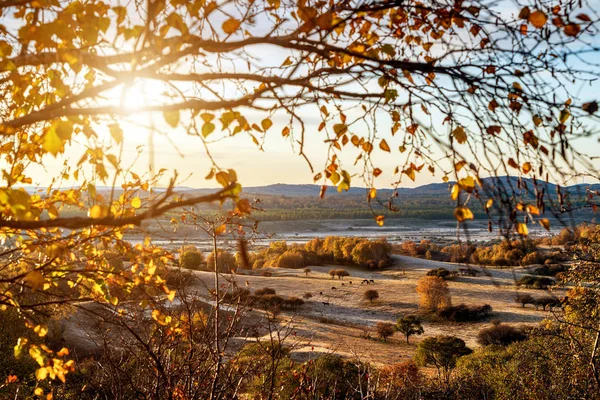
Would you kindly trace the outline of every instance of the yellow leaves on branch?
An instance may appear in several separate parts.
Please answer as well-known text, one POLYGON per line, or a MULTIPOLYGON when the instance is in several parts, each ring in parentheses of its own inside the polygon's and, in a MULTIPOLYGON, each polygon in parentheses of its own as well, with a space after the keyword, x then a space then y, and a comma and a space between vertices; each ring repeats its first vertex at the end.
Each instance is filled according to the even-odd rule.
POLYGON ((550 228, 550 223, 548 219, 544 218, 544 219, 539 220, 540 225, 544 227, 548 232, 550 228))

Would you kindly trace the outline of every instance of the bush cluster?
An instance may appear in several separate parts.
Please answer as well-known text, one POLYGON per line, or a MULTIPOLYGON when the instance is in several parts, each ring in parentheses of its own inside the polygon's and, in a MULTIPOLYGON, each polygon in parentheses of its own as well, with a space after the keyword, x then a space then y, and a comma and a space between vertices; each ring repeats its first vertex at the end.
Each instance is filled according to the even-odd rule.
POLYGON ((464 304, 460 304, 455 306, 449 306, 436 310, 436 316, 447 321, 460 322, 467 322, 478 321, 488 316, 492 311, 492 307, 488 304, 480 306, 471 306, 464 304))
POLYGON ((458 276, 458 272, 456 271, 450 271, 445 268, 442 267, 428 271, 426 275, 429 276, 434 276, 447 280, 454 278, 458 276))
POLYGON ((516 283, 517 286, 525 286, 526 288, 541 289, 546 289, 550 286, 554 285, 556 283, 554 279, 547 277, 525 275, 518 279, 516 283))

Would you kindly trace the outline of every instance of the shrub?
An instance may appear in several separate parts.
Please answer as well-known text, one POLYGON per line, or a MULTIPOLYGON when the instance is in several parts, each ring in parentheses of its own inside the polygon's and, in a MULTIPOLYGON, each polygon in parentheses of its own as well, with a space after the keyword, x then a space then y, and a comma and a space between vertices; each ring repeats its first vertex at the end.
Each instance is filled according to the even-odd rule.
POLYGON ((333 269, 332 269, 327 273, 332 277, 330 278, 334 279, 337 274, 337 270, 333 269))
POLYGON ((547 277, 539 277, 527 275, 523 276, 516 282, 517 286, 524 286, 528 288, 541 289, 546 289, 550 286, 555 284, 554 279, 547 277))
POLYGON ((297 297, 289 297, 282 302, 281 306, 284 308, 292 310, 297 310, 300 306, 304 305, 304 301, 301 299, 297 297))
POLYGON ((440 268, 434 269, 427 272, 427 276, 433 276, 441 278, 445 280, 450 279, 455 274, 451 274, 451 273, 448 269, 441 267, 440 268))
POLYGON ((542 258, 540 254, 536 251, 533 252, 525 255, 521 260, 521 265, 526 266, 537 264, 539 264, 542 260, 542 258))
POLYGON ((549 265, 545 265, 535 268, 532 272, 537 275, 548 276, 556 276, 560 273, 564 272, 568 269, 565 265, 555 264, 547 264, 549 265))
POLYGON ((366 290, 363 295, 364 300, 369 300, 372 304, 373 300, 374 300, 379 298, 379 294, 377 290, 366 290))
POLYGON ((307 277, 311 271, 311 269, 309 268, 304 268, 303 271, 304 272, 307 277))
POLYGON ((307 292, 302 296, 305 300, 307 300, 313 297, 313 295, 311 293, 307 292))
POLYGON ((431 312, 451 305, 451 300, 448 285, 442 278, 431 276, 426 276, 419 280, 416 288, 419 298, 420 306, 424 309, 431 312))
POLYGON ((487 328, 485 328, 479 331, 477 338, 478 343, 483 346, 494 345, 506 346, 512 343, 525 340, 527 336, 522 330, 513 326, 499 323, 487 328))
POLYGON ((335 271, 336 275, 340 279, 344 279, 342 278, 346 276, 350 276, 350 275, 346 270, 342 269, 339 269, 335 271))
POLYGON ((387 338, 392 336, 394 334, 395 330, 394 324, 393 324, 389 322, 381 322, 381 321, 376 323, 375 328, 377 333, 379 337, 385 341, 387 341, 387 338))
POLYGON ((523 308, 525 305, 530 304, 534 305, 536 300, 535 301, 534 297, 529 294, 517 294, 515 300, 515 302, 521 304, 523 308))
POLYGON ((545 296, 547 297, 542 297, 535 300, 533 304, 535 305, 536 309, 540 306, 544 309, 545 311, 547 307, 550 309, 557 307, 561 305, 561 301, 557 298, 552 296, 545 296))
POLYGON ((388 394, 390 399, 417 399, 421 397, 421 391, 422 385, 426 378, 420 371, 416 363, 412 360, 409 360, 381 368, 381 385, 389 390, 388 394))
POLYGON ((480 320, 488 316, 492 309, 491 305, 475 306, 469 306, 465 304, 461 304, 456 306, 448 306, 437 310, 436 315, 440 318, 448 321, 459 322, 468 322, 480 320))
POLYGON ((424 330, 419 319, 416 316, 410 315, 398 319, 395 326, 396 330, 400 332, 405 335, 407 343, 409 343, 409 337, 413 335, 420 335, 424 333, 424 330))
POLYGON ((266 288, 257 289, 255 292, 256 297, 257 296, 272 295, 276 294, 276 290, 268 287, 264 287, 266 288))
POLYGON ((272 276, 272 272, 268 271, 263 271, 261 274, 261 276, 266 277, 270 277, 272 276))
POLYGON ((196 251, 186 251, 181 254, 179 261, 182 268, 189 269, 197 270, 202 264, 204 260, 202 254, 196 251))

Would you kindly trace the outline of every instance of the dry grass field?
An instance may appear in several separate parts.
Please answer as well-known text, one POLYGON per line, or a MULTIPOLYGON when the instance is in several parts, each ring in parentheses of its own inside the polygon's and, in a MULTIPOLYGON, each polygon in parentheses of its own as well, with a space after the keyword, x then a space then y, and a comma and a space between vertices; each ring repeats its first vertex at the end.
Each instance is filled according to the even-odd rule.
MULTIPOLYGON (((396 334, 385 343, 378 339, 373 327, 379 321, 393 322, 399 317, 410 314, 419 314, 418 299, 415 289, 418 280, 426 274, 428 270, 440 267, 455 270, 465 266, 395 255, 394 267, 381 271, 374 271, 349 267, 344 267, 351 275, 342 280, 330 278, 328 271, 332 268, 343 268, 338 266, 314 266, 307 277, 302 270, 280 269, 269 269, 273 276, 265 277, 253 270, 251 275, 224 276, 228 279, 234 279, 238 286, 254 290, 267 287, 275 289, 278 295, 300 297, 307 292, 313 295, 298 311, 281 313, 279 319, 291 329, 295 344, 293 356, 300 360, 315 356, 319 353, 334 352, 380 365, 401 362, 413 356, 417 343, 425 337, 446 334, 460 337, 472 348, 478 347, 476 337, 479 330, 497 320, 512 324, 537 324, 547 315, 548 311, 537 311, 531 306, 523 308, 514 302, 516 292, 526 292, 536 296, 548 295, 547 291, 518 289, 514 283, 524 272, 523 268, 497 269, 474 267, 482 272, 476 277, 458 277, 448 282, 453 304, 465 303, 471 305, 490 304, 494 310, 486 320, 475 323, 459 323, 437 322, 425 319, 423 323, 425 333, 421 336, 412 337, 409 345, 400 334, 396 334), (363 298, 363 292, 368 289, 378 290, 380 298, 371 303, 363 298), (370 285, 361 284, 362 279, 374 280, 370 285)), ((208 272, 195 272, 198 281, 194 284, 193 291, 205 297, 213 286, 213 275, 208 272)))

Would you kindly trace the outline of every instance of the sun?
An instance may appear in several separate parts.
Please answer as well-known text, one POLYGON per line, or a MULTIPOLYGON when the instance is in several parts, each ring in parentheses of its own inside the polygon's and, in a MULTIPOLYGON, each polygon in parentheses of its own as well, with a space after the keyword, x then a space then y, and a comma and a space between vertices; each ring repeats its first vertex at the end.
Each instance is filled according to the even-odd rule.
POLYGON ((118 88, 111 94, 111 98, 113 105, 124 109, 131 112, 142 111, 150 106, 157 105, 165 102, 160 100, 164 95, 165 89, 163 85, 157 81, 137 79, 118 88))

